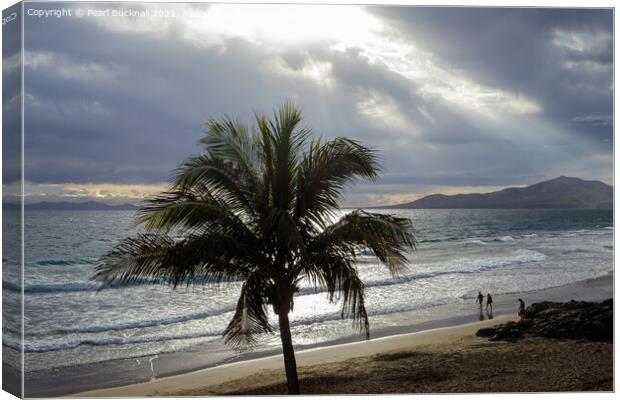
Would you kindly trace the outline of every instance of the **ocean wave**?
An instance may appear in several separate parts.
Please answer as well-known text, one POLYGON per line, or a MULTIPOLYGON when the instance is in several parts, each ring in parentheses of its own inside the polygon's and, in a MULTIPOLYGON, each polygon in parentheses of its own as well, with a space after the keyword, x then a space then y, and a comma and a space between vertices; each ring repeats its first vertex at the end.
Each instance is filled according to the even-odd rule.
MULTIPOLYGON (((123 338, 116 337, 114 338, 90 339, 84 339, 70 340, 59 342, 27 342, 23 349, 24 353, 39 353, 73 349, 82 346, 99 346, 116 345, 139 344, 158 342, 163 342, 173 340, 204 339, 220 337, 223 333, 223 331, 216 334, 210 334, 200 333, 180 335, 159 335, 139 337, 123 338)), ((3 345, 17 350, 21 350, 21 345, 19 341, 12 341, 5 338, 2 343, 3 345)))
MULTIPOLYGON (((455 274, 473 274, 507 266, 542 261, 546 259, 546 255, 537 251, 526 249, 518 249, 508 255, 491 257, 475 258, 466 258, 454 260, 447 263, 450 266, 456 266, 456 268, 451 268, 440 270, 441 266, 446 265, 446 262, 425 265, 432 271, 407 274, 389 278, 365 281, 365 287, 389 286, 417 280, 427 279, 431 279, 439 276, 455 274), (439 270, 433 271, 432 270, 436 264, 439 270)), ((302 288, 300 294, 308 294, 322 292, 312 288, 302 288)), ((415 266, 410 269, 415 269, 415 266)))
POLYGON ((374 255, 356 255, 356 259, 357 263, 368 264, 372 263, 376 263, 378 260, 376 256, 374 255))
POLYGON ((485 245, 487 244, 483 241, 479 239, 474 239, 466 241, 462 244, 467 245, 485 245))
POLYGON ((564 233, 560 233, 559 236, 564 237, 577 237, 578 235, 577 233, 571 232, 568 232, 564 233))
POLYGON ((496 242, 503 242, 514 241, 514 238, 511 236, 504 236, 493 239, 496 242))
POLYGON ((450 242, 460 240, 461 240, 465 237, 459 236, 454 236, 452 237, 448 237, 432 239, 425 239, 419 240, 419 243, 431 243, 446 242, 450 242))
POLYGON ((59 266, 80 265, 92 265, 96 262, 94 260, 82 259, 51 259, 49 260, 43 260, 37 261, 33 264, 40 266, 59 266))
POLYGON ((591 230, 586 230, 581 234, 588 235, 608 235, 612 234, 613 228, 611 229, 601 228, 603 229, 591 230))
POLYGON ((575 237, 583 235, 589 236, 594 235, 609 235, 612 233, 613 227, 604 227, 606 228, 592 229, 587 229, 571 230, 559 233, 559 236, 564 237, 575 237))
POLYGON ((112 331, 118 331, 142 328, 147 328, 155 326, 168 325, 195 320, 203 319, 233 312, 236 307, 231 306, 219 309, 185 315, 177 316, 166 318, 138 321, 115 325, 99 325, 86 327, 68 328, 61 328, 53 331, 53 333, 62 334, 89 333, 98 333, 112 331))
POLYGON ((560 251, 560 254, 565 254, 584 253, 591 253, 592 251, 591 249, 581 248, 574 248, 570 249, 567 249, 560 251))
POLYGON ((27 293, 42 293, 65 292, 95 291, 101 288, 99 284, 76 282, 71 283, 31 285, 27 285, 24 290, 27 293))
MULTIPOLYGON (((67 282, 65 283, 43 284, 34 284, 26 285, 24 289, 24 293, 37 294, 60 293, 73 292, 96 291, 101 289, 101 284, 92 282, 67 282)), ((154 284, 158 283, 152 280, 145 279, 142 281, 129 284, 118 283, 107 286, 103 289, 120 289, 129 287, 154 284)), ((3 281, 2 284, 3 289, 15 292, 21 292, 22 290, 21 285, 7 281, 3 281)))
POLYGON ((21 293, 22 291, 22 287, 20 284, 7 281, 3 281, 2 286, 4 291, 5 290, 21 293))

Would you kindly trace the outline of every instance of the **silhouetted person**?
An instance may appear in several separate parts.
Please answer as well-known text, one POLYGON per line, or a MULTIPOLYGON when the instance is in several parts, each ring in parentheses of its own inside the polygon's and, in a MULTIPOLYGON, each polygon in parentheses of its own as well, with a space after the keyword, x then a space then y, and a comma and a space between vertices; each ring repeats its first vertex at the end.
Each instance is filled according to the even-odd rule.
POLYGON ((493 301, 492 297, 490 293, 488 293, 487 296, 486 304, 486 308, 487 314, 489 318, 493 318, 493 301))
POLYGON ((520 317, 520 321, 524 320, 525 318, 525 304, 523 300, 519 298, 518 301, 519 301, 519 305, 518 316, 520 317))
POLYGON ((483 305, 484 297, 481 292, 479 292, 476 302, 479 303, 479 312, 480 320, 482 320, 484 319, 483 310, 483 305))

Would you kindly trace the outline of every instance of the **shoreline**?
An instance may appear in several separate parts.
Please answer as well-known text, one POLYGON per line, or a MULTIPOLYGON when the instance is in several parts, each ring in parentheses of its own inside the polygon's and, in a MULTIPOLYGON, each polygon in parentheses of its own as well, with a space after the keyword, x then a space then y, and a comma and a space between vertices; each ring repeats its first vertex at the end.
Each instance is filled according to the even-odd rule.
MULTIPOLYGON (((367 341, 347 343, 329 346, 323 346, 296 352, 298 368, 345 361, 352 358, 369 356, 421 346, 440 345, 453 342, 474 335, 478 329, 516 320, 517 316, 503 315, 494 319, 453 326, 432 329, 416 332, 381 337, 367 341)), ((239 361, 179 375, 156 379, 150 382, 142 383, 120 387, 76 393, 71 397, 133 397, 174 395, 177 391, 186 391, 199 390, 218 385, 231 381, 248 377, 257 373, 276 372, 283 369, 283 362, 282 355, 275 355, 267 357, 239 361)))
MULTIPOLYGON (((495 318, 490 320, 471 322, 477 316, 468 298, 463 304, 469 312, 464 315, 454 315, 448 318, 409 325, 399 326, 375 330, 373 337, 370 342, 396 340, 400 337, 415 335, 424 335, 438 331, 471 327, 493 326, 511 318, 516 318, 516 310, 515 305, 517 297, 523 297, 527 299, 529 304, 540 301, 598 300, 613 297, 613 273, 605 276, 569 284, 562 286, 527 292, 499 295, 496 301, 495 318)), ((159 376, 151 381, 117 385, 73 391, 69 396, 116 396, 115 391, 120 390, 124 391, 119 396, 130 397, 139 395, 123 394, 126 388, 148 388, 159 382, 166 382, 195 374, 206 373, 213 373, 205 371, 217 371, 228 366, 237 366, 241 363, 250 363, 245 365, 261 364, 262 360, 273 360, 281 356, 279 349, 238 355, 217 363, 174 373, 159 376)), ((358 336, 349 336, 338 340, 303 346, 296 346, 297 354, 305 354, 323 349, 341 349, 345 346, 356 345, 366 347, 369 342, 360 340, 358 336)), ((283 367, 276 362, 275 369, 283 367)), ((249 374, 259 372, 253 369, 249 374)), ((229 376, 228 381, 233 380, 229 376)))

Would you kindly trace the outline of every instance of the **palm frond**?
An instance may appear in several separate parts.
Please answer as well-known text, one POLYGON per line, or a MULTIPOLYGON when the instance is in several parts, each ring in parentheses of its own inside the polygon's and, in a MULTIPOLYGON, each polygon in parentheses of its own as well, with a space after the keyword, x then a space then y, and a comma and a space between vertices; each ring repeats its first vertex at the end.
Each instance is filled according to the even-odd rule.
POLYGON ((354 256, 358 251, 371 250, 378 259, 387 266, 391 273, 395 276, 405 266, 407 259, 407 251, 416 248, 416 242, 410 220, 392 215, 372 213, 361 210, 356 210, 342 217, 339 221, 325 229, 309 246, 311 253, 317 252, 326 247, 336 248, 343 252, 354 256))
POLYGON ((213 199, 226 204, 230 209, 251 214, 255 207, 253 200, 254 193, 260 185, 253 181, 248 182, 235 165, 209 155, 201 155, 188 158, 175 172, 174 181, 171 192, 185 193, 189 196, 204 199, 213 199))
POLYGON ((147 230, 163 231, 168 232, 175 229, 178 234, 194 234, 206 229, 210 229, 215 226, 223 228, 236 230, 238 235, 253 236, 252 232, 239 215, 234 213, 227 203, 214 198, 196 197, 185 192, 177 190, 165 192, 148 200, 138 212, 136 218, 137 222, 144 225, 147 230))
POLYGON ((269 235, 273 236, 278 247, 287 249, 291 255, 305 254, 307 237, 300 229, 303 227, 296 224, 290 213, 285 210, 275 208, 271 210, 265 219, 263 228, 265 231, 265 236, 269 235))
POLYGON ((302 160, 298 176, 298 183, 295 216, 298 220, 305 217, 324 230, 327 221, 331 216, 331 211, 337 209, 342 199, 346 185, 359 178, 375 179, 380 171, 377 155, 375 151, 365 147, 355 141, 345 138, 339 138, 322 144, 320 140, 314 141, 302 160))
POLYGON ((348 268, 342 285, 340 289, 343 296, 342 316, 352 318, 354 325, 359 329, 365 332, 366 340, 370 338, 369 322, 364 299, 364 285, 362 281, 359 277, 355 268, 348 268))
MULTIPOLYGON (((250 243, 237 244, 233 237, 215 232, 191 237, 176 241, 166 234, 141 234, 136 237, 123 240, 111 250, 100 257, 93 279, 102 282, 105 286, 115 283, 139 283, 147 279, 162 283, 170 283, 175 287, 180 284, 194 285, 242 279, 251 273, 256 273, 258 266, 265 265, 265 260, 261 260, 258 250, 250 243)), ((260 272, 267 273, 266 269, 260 272)))
POLYGON ((258 147, 253 137, 249 133, 245 125, 238 121, 229 117, 226 117, 220 121, 211 118, 207 123, 205 129, 207 136, 199 141, 211 155, 215 158, 230 162, 238 167, 245 174, 252 179, 256 179, 256 172, 259 160, 258 147))
POLYGON ((237 348, 244 348, 253 347, 256 343, 255 336, 261 333, 269 333, 273 332, 267 316, 265 299, 263 295, 265 288, 264 283, 254 277, 244 281, 234 315, 224 332, 224 339, 225 343, 237 348))
POLYGON ((274 114, 273 121, 269 121, 269 128, 273 151, 273 165, 272 196, 274 207, 287 210, 291 210, 294 206, 294 194, 296 190, 296 177, 299 161, 299 156, 304 148, 307 144, 311 135, 311 130, 307 128, 297 129, 298 124, 301 122, 302 117, 301 110, 290 101, 286 101, 274 114))
POLYGON ((302 271, 306 279, 327 289, 328 299, 332 304, 342 300, 342 307, 341 314, 342 318, 350 318, 353 322, 354 327, 365 332, 368 339, 369 335, 369 323, 364 301, 364 285, 358 275, 353 258, 344 256, 336 251, 324 252, 312 255, 312 261, 304 263, 304 267, 302 271))

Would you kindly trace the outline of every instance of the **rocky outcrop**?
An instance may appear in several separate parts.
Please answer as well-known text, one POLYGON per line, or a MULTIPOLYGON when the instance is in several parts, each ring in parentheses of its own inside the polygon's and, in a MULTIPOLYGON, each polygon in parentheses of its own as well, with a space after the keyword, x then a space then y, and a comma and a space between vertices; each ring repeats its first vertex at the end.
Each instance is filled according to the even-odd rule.
POLYGON ((542 302, 533 304, 526 309, 526 318, 522 321, 508 323, 489 328, 480 329, 475 335, 485 337, 495 341, 499 340, 514 341, 525 337, 532 336, 551 338, 582 339, 596 341, 613 341, 613 299, 609 299, 602 302, 595 302, 571 301, 566 303, 548 302, 542 302))

